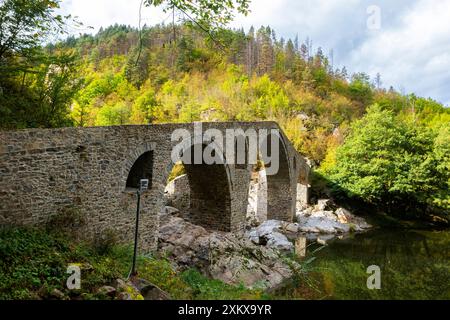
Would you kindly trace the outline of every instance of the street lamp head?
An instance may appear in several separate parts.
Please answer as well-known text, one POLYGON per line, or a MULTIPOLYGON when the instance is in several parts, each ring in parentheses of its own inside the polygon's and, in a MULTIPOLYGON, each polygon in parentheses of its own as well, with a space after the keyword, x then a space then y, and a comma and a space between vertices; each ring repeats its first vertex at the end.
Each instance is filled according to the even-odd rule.
POLYGON ((142 192, 148 190, 149 183, 149 179, 142 179, 140 180, 139 191, 142 192))

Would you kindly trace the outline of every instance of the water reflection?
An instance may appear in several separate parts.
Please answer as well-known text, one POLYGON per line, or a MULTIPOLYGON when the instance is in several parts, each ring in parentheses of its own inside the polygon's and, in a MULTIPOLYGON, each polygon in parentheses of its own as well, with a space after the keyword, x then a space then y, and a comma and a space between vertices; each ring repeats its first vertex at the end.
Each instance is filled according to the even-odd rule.
POLYGON ((306 256, 307 243, 306 239, 307 240, 305 236, 301 236, 295 240, 295 252, 298 257, 303 258, 306 256))
MULTIPOLYGON (((315 254, 314 268, 317 272, 315 276, 323 297, 334 299, 450 299, 450 231, 383 230, 379 229, 363 234, 357 234, 345 239, 329 241, 327 247, 315 254), (368 290, 366 284, 368 275, 367 266, 376 265, 381 269, 382 290, 368 290)), ((318 245, 305 245, 301 243, 307 239, 302 238, 295 241, 296 252, 300 256, 309 256, 318 245)), ((286 290, 285 294, 289 297, 290 293, 286 290)))

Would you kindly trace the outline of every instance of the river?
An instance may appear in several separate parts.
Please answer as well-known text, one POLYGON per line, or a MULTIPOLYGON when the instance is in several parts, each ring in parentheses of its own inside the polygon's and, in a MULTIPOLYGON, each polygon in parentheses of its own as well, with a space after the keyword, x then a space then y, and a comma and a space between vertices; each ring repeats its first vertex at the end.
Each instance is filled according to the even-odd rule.
POLYGON ((307 255, 304 261, 310 261, 307 265, 307 276, 298 278, 277 293, 279 297, 290 299, 418 299, 450 299, 450 230, 443 231, 392 229, 378 228, 362 234, 355 234, 341 240, 336 239, 320 250, 315 252, 319 245, 312 243, 308 246, 307 255), (367 289, 367 278, 374 273, 367 273, 367 268, 374 265, 380 267, 380 279, 381 289, 367 289))

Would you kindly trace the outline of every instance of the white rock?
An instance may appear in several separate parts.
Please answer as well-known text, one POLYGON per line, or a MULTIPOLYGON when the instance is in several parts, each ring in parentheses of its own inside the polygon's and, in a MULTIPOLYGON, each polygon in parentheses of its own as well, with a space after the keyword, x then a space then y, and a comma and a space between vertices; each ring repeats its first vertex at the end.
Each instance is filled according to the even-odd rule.
POLYGON ((275 220, 268 220, 264 222, 260 225, 260 226, 256 228, 257 232, 260 237, 273 232, 275 230, 279 230, 282 226, 283 223, 281 221, 275 220))
POLYGON ((247 233, 247 237, 251 240, 250 241, 257 245, 260 244, 260 238, 258 233, 257 230, 253 229, 247 233))
POLYGON ((319 210, 323 211, 328 209, 332 209, 333 204, 332 200, 328 199, 319 199, 317 204, 316 206, 317 210, 319 210))
POLYGON ((348 223, 347 215, 351 213, 347 210, 343 208, 339 208, 335 211, 335 215, 337 216, 337 221, 341 223, 346 224, 348 223))
POLYGON ((294 249, 294 245, 288 240, 286 236, 278 232, 273 232, 271 233, 266 235, 267 241, 267 247, 271 248, 275 248, 279 250, 286 251, 291 251, 294 249))
POLYGON ((349 226, 330 219, 324 216, 325 217, 303 217, 300 221, 300 229, 302 232, 306 232, 330 234, 349 232, 350 228, 349 226))
POLYGON ((284 230, 289 231, 287 232, 297 233, 299 230, 299 225, 296 223, 290 223, 284 226, 284 230))
POLYGON ((337 216, 332 212, 334 211, 315 211, 317 212, 312 212, 311 217, 324 218, 333 221, 337 221, 337 216))

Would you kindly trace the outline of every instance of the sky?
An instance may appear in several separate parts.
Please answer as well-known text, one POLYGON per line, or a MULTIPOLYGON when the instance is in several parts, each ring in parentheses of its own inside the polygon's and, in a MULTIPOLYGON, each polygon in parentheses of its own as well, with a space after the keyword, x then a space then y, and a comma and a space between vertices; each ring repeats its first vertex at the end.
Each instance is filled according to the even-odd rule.
MULTIPOLYGON (((278 37, 294 38, 297 34, 301 42, 308 37, 312 39, 314 48, 322 47, 324 54, 333 50, 334 66, 340 68, 345 65, 349 72, 365 72, 373 78, 380 72, 384 88, 392 86, 397 90, 404 93, 415 93, 426 98, 430 97, 450 107, 450 0, 256 0, 252 0, 248 17, 237 15, 229 27, 238 28, 242 27, 247 31, 252 25, 256 28, 269 25, 275 30, 278 37)), ((98 29, 115 23, 138 26, 140 0, 62 0, 62 13, 70 13, 92 29, 75 30, 77 32, 96 33, 98 29)), ((160 8, 142 8, 141 22, 150 25, 171 21, 171 15, 163 13, 160 8)))

